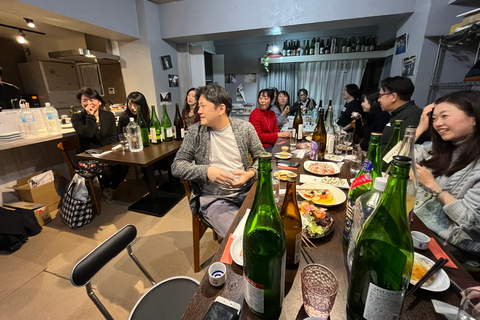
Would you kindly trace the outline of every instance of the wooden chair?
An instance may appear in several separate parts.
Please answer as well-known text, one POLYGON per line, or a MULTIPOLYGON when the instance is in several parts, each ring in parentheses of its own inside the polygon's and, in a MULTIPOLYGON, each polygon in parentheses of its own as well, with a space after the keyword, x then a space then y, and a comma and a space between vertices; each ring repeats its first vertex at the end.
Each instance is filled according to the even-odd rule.
MULTIPOLYGON (((196 273, 201 270, 200 263, 200 241, 202 237, 210 226, 203 221, 201 217, 201 212, 195 217, 192 213, 192 226, 193 242, 194 264, 194 272, 196 273)), ((184 185, 188 201, 190 201, 191 191, 191 181, 187 180, 182 180, 184 185)), ((216 240, 219 238, 212 228, 213 234, 213 239, 216 240)))
MULTIPOLYGON (((58 143, 57 148, 61 151, 65 161, 69 169, 71 180, 76 172, 74 171, 78 168, 75 156, 75 152, 78 148, 79 144, 78 139, 71 139, 58 143)), ((89 194, 92 200, 93 208, 96 215, 100 215, 101 211, 100 203, 95 192, 94 185, 94 180, 97 175, 90 175, 86 176, 83 176, 88 184, 89 194)))

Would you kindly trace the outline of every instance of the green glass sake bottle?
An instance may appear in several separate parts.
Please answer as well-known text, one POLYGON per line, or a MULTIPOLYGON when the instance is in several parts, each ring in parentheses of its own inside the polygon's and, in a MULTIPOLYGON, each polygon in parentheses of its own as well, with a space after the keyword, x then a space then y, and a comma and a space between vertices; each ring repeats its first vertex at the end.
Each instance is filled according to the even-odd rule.
POLYGON ((286 253, 286 246, 284 228, 273 196, 271 173, 271 153, 264 153, 259 156, 258 177, 255 197, 251 211, 246 222, 243 238, 244 274, 244 289, 245 299, 251 311, 256 315, 262 318, 277 318, 280 314, 284 296, 286 253))
POLYGON ((347 207, 345 219, 345 225, 343 235, 345 243, 348 243, 349 239, 349 235, 352 223, 354 212, 355 202, 358 197, 367 192, 373 188, 374 181, 377 176, 381 176, 380 148, 382 133, 372 133, 371 136, 369 146, 366 157, 359 172, 352 183, 347 198, 347 207))
POLYGON ((137 109, 137 122, 140 127, 141 134, 143 146, 146 147, 150 146, 149 129, 147 123, 145 119, 142 114, 141 109, 139 106, 137 109))
POLYGON ((381 157, 382 161, 381 168, 382 172, 386 172, 387 169, 389 165, 389 161, 388 163, 383 160, 390 150, 394 148, 401 140, 402 139, 401 134, 403 124, 403 120, 395 120, 393 133, 390 139, 385 147, 382 151, 381 157))
POLYGON ((163 113, 161 121, 163 139, 166 142, 172 141, 173 137, 173 130, 170 118, 169 118, 165 104, 163 104, 163 113))
POLYGON ((386 187, 378 205, 370 217, 365 223, 357 240, 351 275, 349 283, 347 298, 347 313, 349 319, 399 319, 402 308, 406 290, 409 284, 414 259, 412 239, 406 213, 406 191, 411 159, 403 156, 395 156, 386 187))
POLYGON ((153 144, 158 144, 162 143, 162 130, 160 122, 156 114, 155 107, 154 105, 151 106, 152 110, 152 117, 151 121, 150 130, 151 139, 153 144))

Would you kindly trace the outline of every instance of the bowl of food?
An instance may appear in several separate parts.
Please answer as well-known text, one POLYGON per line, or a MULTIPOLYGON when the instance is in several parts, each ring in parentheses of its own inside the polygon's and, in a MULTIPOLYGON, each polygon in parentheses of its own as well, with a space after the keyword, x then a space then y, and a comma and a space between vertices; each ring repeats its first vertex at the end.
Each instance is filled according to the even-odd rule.
POLYGON ((322 238, 328 235, 333 231, 333 227, 334 221, 330 215, 325 208, 316 205, 311 201, 304 201, 299 205, 299 209, 301 213, 302 219, 303 234, 309 238, 314 239, 322 238))

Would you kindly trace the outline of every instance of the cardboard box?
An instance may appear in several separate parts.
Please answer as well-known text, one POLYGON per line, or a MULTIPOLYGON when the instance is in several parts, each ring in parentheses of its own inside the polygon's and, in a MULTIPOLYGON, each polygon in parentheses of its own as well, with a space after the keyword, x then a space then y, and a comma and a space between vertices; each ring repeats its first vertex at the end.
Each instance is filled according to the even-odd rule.
POLYGON ((55 186, 54 181, 49 182, 45 184, 32 188, 28 182, 29 179, 34 176, 40 173, 36 173, 34 174, 17 180, 17 184, 14 188, 17 192, 21 200, 28 202, 36 203, 45 205, 47 207, 60 201, 60 197, 57 193, 55 186))
POLYGON ((28 210, 33 212, 40 226, 43 226, 47 224, 52 221, 51 215, 50 214, 45 205, 32 203, 30 202, 13 202, 15 203, 10 203, 4 204, 4 206, 17 209, 21 209, 28 210))

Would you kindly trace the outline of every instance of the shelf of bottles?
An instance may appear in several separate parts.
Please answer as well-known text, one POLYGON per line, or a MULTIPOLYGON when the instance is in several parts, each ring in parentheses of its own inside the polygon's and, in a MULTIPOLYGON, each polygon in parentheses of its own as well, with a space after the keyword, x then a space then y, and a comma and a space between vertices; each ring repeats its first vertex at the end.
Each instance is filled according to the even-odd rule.
MULTIPOLYGON (((349 60, 356 59, 361 59, 384 58, 394 54, 394 48, 386 50, 377 50, 375 36, 364 37, 358 37, 340 38, 334 37, 325 39, 319 38, 314 38, 311 40, 303 40, 303 44, 298 40, 285 41, 282 49, 277 53, 281 56, 269 57, 268 63, 312 62, 319 61, 349 60)), ((262 58, 260 63, 264 63, 264 58, 262 58)))

